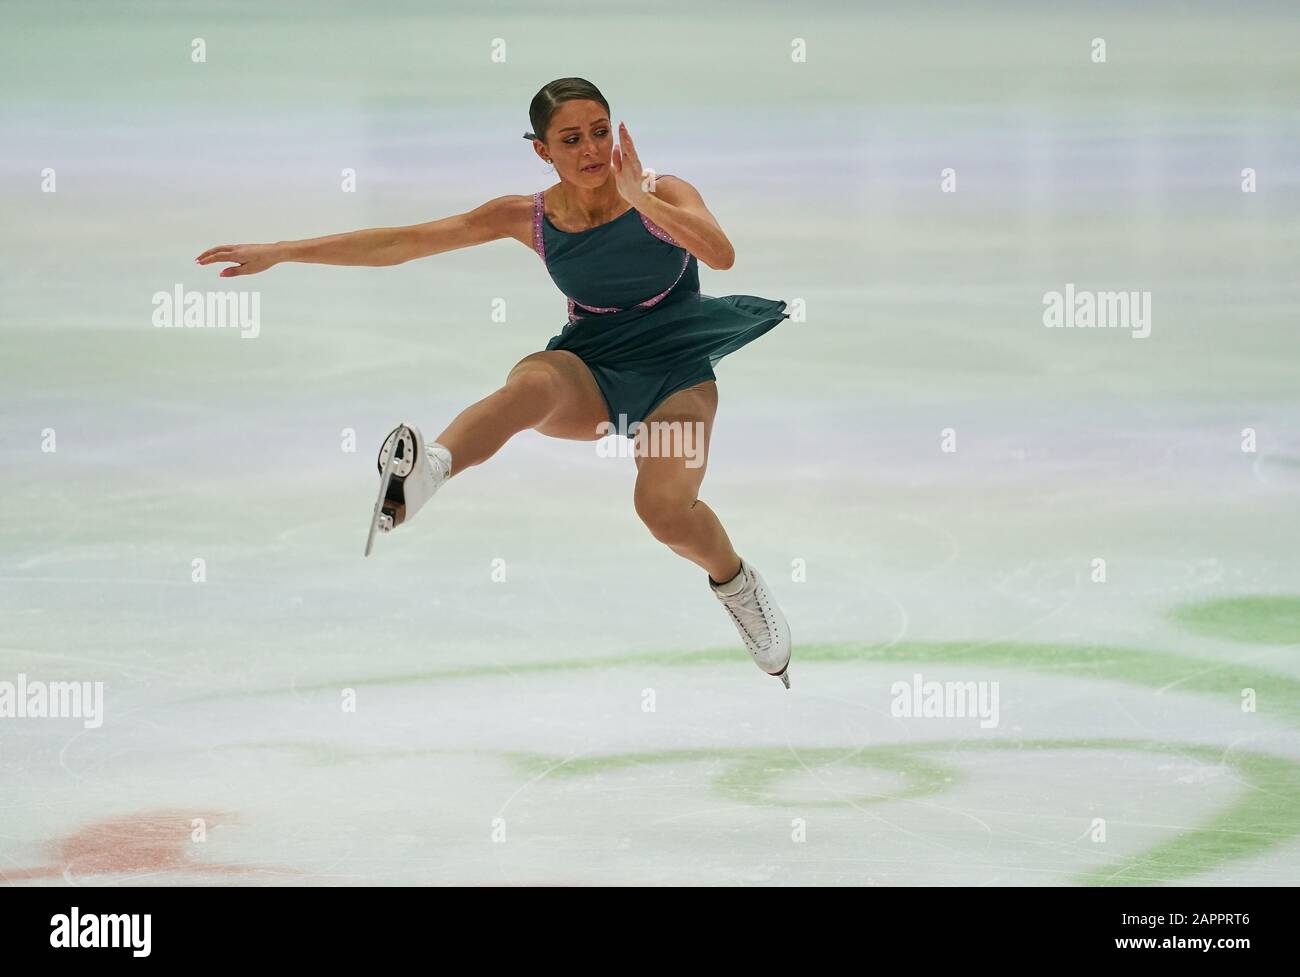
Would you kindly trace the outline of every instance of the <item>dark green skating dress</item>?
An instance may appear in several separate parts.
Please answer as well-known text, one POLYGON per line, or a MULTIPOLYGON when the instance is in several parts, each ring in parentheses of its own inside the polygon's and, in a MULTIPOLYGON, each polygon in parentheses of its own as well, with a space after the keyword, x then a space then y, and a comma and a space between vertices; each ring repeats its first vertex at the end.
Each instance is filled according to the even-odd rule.
POLYGON ((605 398, 614 431, 629 438, 636 434, 633 425, 643 421, 669 394, 716 377, 712 368, 721 358, 761 336, 786 317, 786 302, 746 295, 710 296, 700 294, 697 259, 647 217, 632 207, 613 220, 580 232, 562 232, 545 216, 542 191, 534 194, 534 247, 560 291, 568 297, 569 323, 546 345, 547 350, 569 350, 581 358, 590 369, 605 398))

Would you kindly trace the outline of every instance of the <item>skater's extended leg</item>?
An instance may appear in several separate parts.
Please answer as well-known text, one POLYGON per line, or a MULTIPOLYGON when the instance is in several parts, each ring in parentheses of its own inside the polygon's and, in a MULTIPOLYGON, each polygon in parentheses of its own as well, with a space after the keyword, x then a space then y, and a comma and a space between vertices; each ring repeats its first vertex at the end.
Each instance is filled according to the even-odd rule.
POLYGON ((675 552, 705 569, 715 582, 730 581, 740 569, 740 560, 715 512, 697 496, 707 465, 708 445, 718 401, 717 383, 710 380, 676 393, 664 400, 647 419, 642 432, 636 462, 638 471, 634 495, 636 511, 651 533, 675 552))
POLYGON ((604 399, 588 366, 573 353, 558 350, 533 353, 514 366, 501 389, 461 412, 436 441, 426 442, 417 426, 401 424, 383 441, 377 462, 382 479, 365 550, 369 556, 376 532, 387 532, 407 523, 452 476, 491 457, 513 435, 528 428, 559 438, 593 440, 600 436, 599 425, 609 419, 604 399))
POLYGON ((637 512, 655 537, 708 572, 712 591, 723 605, 758 668, 776 677, 789 689, 788 667, 791 653, 790 629, 780 608, 759 572, 738 556, 714 511, 696 497, 703 479, 718 396, 715 381, 707 381, 668 397, 647 419, 647 427, 638 433, 637 474, 635 497, 637 512), (682 450, 665 451, 676 443, 682 450), (662 422, 657 432, 655 422, 662 422))
POLYGON ((513 367, 501 388, 461 412, 435 440, 451 452, 453 475, 490 458, 513 436, 523 430, 534 429, 549 436, 577 440, 594 440, 599 437, 598 424, 609 419, 604 399, 590 371, 580 358, 568 351, 554 350, 530 354, 513 367))

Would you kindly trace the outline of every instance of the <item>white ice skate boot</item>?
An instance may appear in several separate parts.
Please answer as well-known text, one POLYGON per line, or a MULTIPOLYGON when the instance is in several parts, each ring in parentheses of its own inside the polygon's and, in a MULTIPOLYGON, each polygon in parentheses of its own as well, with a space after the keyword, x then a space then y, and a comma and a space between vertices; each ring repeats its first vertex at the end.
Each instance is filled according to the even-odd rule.
POLYGON ((452 460, 449 450, 437 443, 426 445, 418 428, 403 424, 391 431, 380 448, 377 464, 382 478, 364 554, 370 554, 376 532, 390 532, 398 526, 410 521, 416 513, 450 477, 452 460))
POLYGON ((710 587, 729 612, 745 645, 761 670, 780 679, 786 688, 790 687, 787 671, 791 653, 791 634, 785 618, 759 573, 742 559, 738 578, 717 586, 709 579, 710 587), (726 597, 718 589, 730 590, 738 584, 740 588, 726 597))

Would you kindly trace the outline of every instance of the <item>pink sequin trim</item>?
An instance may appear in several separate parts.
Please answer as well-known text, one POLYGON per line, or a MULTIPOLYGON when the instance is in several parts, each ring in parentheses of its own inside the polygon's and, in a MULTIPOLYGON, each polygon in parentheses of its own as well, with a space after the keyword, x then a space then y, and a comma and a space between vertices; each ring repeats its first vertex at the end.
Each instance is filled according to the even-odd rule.
POLYGON ((682 268, 673 284, 667 289, 656 296, 643 302, 638 304, 639 307, 647 307, 655 305, 670 293, 676 286, 683 276, 688 266, 690 258, 689 252, 684 252, 683 257, 683 264, 682 268))
POLYGON ((543 199, 542 190, 534 193, 534 211, 533 228, 534 248, 545 263, 546 260, 542 220, 543 214, 543 199))
POLYGON ((573 300, 574 304, 590 312, 601 313, 608 313, 621 311, 618 307, 593 307, 584 305, 573 300))
POLYGON ((658 238, 676 247, 683 247, 676 240, 643 213, 639 212, 642 221, 649 232, 658 238))

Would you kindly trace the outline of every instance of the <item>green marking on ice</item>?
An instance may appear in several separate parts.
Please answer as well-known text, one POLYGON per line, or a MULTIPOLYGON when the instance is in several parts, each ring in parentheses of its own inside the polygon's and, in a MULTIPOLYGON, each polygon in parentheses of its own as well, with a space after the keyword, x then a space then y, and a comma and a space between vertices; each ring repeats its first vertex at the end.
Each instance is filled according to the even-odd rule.
POLYGON ((907 747, 882 746, 859 748, 694 748, 565 759, 544 754, 516 753, 510 755, 521 771, 531 775, 588 776, 665 763, 675 764, 702 763, 717 767, 710 786, 722 795, 742 803, 761 806, 838 807, 924 797, 942 791, 960 777, 956 769, 911 755, 907 747), (783 776, 845 765, 880 770, 900 776, 909 782, 898 791, 831 799, 803 799, 793 802, 779 797, 773 786, 783 776))
MULTIPOLYGON (((1275 756, 1203 745, 1118 739, 964 740, 913 744, 888 744, 848 750, 775 747, 760 749, 685 749, 566 759, 552 755, 519 753, 510 755, 523 774, 534 777, 584 777, 661 764, 677 767, 697 761, 714 766, 711 788, 733 801, 762 806, 783 806, 802 810, 815 807, 854 807, 865 804, 913 800, 936 794, 961 778, 957 769, 931 760, 927 754, 975 753, 989 751, 1060 751, 1089 750, 1157 753, 1226 766, 1246 788, 1239 798, 1208 822, 1136 855, 1122 857, 1075 877, 1075 884, 1098 886, 1153 885, 1190 878, 1236 859, 1263 854, 1300 836, 1300 764, 1275 756), (910 783, 898 792, 812 801, 780 799, 773 789, 780 777, 827 770, 845 764, 902 774, 910 783)), ((1111 817, 1109 827, 1112 832, 1122 826, 1122 820, 1111 817)), ((1105 849, 1088 843, 1099 856, 1105 849)))
POLYGON ((1170 619, 1176 624, 1198 634, 1238 642, 1291 645, 1300 643, 1300 597, 1289 595, 1260 595, 1221 598, 1182 605, 1171 612, 1170 619))
MULTIPOLYGON (((925 666, 943 664, 1027 670, 1049 675, 1126 683, 1151 688, 1197 693, 1220 698, 1223 704, 1238 709, 1242 688, 1268 689, 1267 713, 1300 726, 1300 680, 1248 665, 1190 658, 1176 654, 1119 647, 1041 644, 962 642, 931 643, 915 642, 881 645, 863 642, 796 646, 791 675, 804 663, 925 666)), ((341 686, 372 687, 424 684, 448 680, 647 667, 656 669, 687 666, 732 665, 749 677, 754 669, 740 648, 690 652, 646 653, 576 659, 471 666, 294 686, 294 692, 337 692, 341 686)), ((221 693, 185 701, 284 694, 284 689, 268 689, 253 693, 221 693)))
MULTIPOLYGON (((703 763, 714 767, 710 786, 723 796, 748 805, 818 807, 915 801, 941 792, 961 778, 959 771, 927 754, 1004 750, 1099 750, 1159 752, 1227 766, 1244 786, 1243 794, 1207 822, 1138 854, 1108 862, 1073 879, 1083 885, 1149 885, 1186 879, 1236 860, 1267 852, 1300 836, 1300 765, 1281 757, 1204 745, 1106 739, 1056 740, 969 740, 915 744, 887 744, 845 749, 747 749, 709 748, 571 758, 525 753, 505 754, 524 772, 534 777, 563 778, 596 775, 645 765, 703 763), (781 778, 847 764, 901 775, 904 785, 892 792, 797 802, 782 799, 776 788, 781 778)), ((828 643, 797 646, 793 662, 796 681, 800 664, 902 666, 908 669, 940 665, 1016 669, 1052 676, 1123 683, 1165 692, 1198 694, 1238 709, 1242 688, 1266 689, 1268 714, 1300 727, 1300 679, 1235 662, 1194 659, 1167 652, 1100 646, 971 641, 967 642, 828 643)), ((467 666, 347 681, 353 687, 404 686, 468 679, 636 668, 662 669, 689 666, 733 666, 750 678, 752 668, 737 648, 467 666)), ((1170 617, 1191 631, 1231 640, 1268 643, 1300 643, 1300 597, 1282 595, 1224 598, 1178 607, 1170 617)), ((356 758, 346 749, 311 753, 313 763, 337 763, 356 758)), ((339 691, 339 680, 295 687, 294 693, 339 691)), ((405 756, 462 751, 418 750, 388 752, 405 756)), ((225 693, 200 699, 245 698, 251 693, 225 693)), ((284 689, 266 689, 251 695, 283 695, 284 689)))

